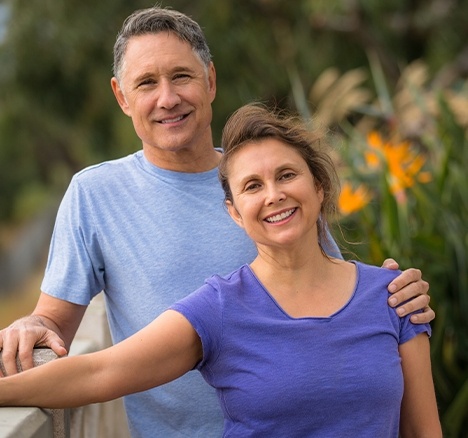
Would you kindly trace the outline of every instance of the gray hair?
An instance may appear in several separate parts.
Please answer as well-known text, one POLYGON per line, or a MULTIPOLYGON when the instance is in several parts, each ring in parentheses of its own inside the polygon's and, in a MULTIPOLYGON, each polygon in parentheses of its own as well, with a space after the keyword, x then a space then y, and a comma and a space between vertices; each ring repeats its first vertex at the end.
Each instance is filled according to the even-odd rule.
POLYGON ((182 13, 171 9, 155 7, 138 10, 126 18, 118 35, 114 47, 114 53, 113 74, 119 81, 123 70, 124 57, 129 41, 132 37, 149 34, 156 34, 162 32, 171 32, 184 41, 188 42, 193 50, 199 57, 206 67, 209 66, 212 57, 204 34, 198 23, 189 17, 182 13))

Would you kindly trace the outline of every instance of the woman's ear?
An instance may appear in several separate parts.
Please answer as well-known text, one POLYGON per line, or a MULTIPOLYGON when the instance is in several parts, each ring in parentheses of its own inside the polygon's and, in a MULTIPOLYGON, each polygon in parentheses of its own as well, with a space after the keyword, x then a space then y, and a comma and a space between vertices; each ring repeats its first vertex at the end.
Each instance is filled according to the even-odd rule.
POLYGON ((229 214, 234 221, 239 227, 244 228, 242 218, 238 211, 230 200, 226 200, 225 203, 226 206, 229 214))
POLYGON ((319 200, 320 198, 320 203, 322 206, 324 199, 324 191, 322 187, 323 186, 319 186, 317 189, 319 200))
POLYGON ((322 185, 314 178, 315 189, 321 205, 323 204, 324 196, 324 191, 322 185))

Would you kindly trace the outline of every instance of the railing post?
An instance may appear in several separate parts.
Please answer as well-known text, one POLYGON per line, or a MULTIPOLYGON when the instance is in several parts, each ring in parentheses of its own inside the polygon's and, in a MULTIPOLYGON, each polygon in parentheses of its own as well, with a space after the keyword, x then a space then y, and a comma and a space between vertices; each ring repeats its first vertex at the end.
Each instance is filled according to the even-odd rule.
MULTIPOLYGON (((53 438, 70 438, 70 415, 69 410, 55 409, 42 409, 52 417, 53 431, 53 438)), ((33 362, 35 367, 51 361, 57 359, 58 357, 51 349, 43 348, 35 348, 33 352, 33 362)), ((0 370, 5 374, 2 356, 2 352, 0 350, 0 370)), ((18 359, 17 361, 17 367, 18 371, 21 371, 21 366, 18 359)), ((17 409, 29 409, 27 408, 14 408, 17 409)))
MULTIPOLYGON (((0 408, 0 438, 51 438, 100 438, 104 437, 121 438, 130 438, 122 398, 104 403, 97 403, 67 410, 49 410, 34 408, 0 408), (33 418, 38 428, 35 434, 30 434, 28 425, 30 421, 25 418, 33 418), (21 434, 15 433, 16 427, 22 427, 21 434), (44 431, 52 428, 49 423, 53 423, 53 433, 44 431), (20 414, 15 419, 11 418, 16 412, 20 414)), ((103 294, 99 294, 89 305, 69 352, 70 356, 85 354, 105 348, 112 344, 108 326, 103 294)), ((34 366, 40 365, 58 358, 51 349, 34 349, 34 366)), ((0 369, 4 370, 0 351, 0 369)))

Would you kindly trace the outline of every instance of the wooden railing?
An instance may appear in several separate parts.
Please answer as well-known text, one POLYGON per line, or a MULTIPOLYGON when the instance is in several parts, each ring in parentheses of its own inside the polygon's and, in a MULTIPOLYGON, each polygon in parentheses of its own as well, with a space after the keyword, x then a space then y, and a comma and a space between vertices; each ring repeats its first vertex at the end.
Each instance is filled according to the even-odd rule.
MULTIPOLYGON (((129 434, 122 399, 106 403, 94 404, 79 408, 67 410, 49 410, 32 407, 18 408, 0 408, 0 438, 108 438, 130 438, 129 434)), ((95 351, 109 346, 111 342, 102 294, 93 300, 87 310, 71 348, 70 355, 77 355, 95 351)), ((35 367, 57 358, 53 351, 48 349, 34 349, 34 361, 35 367)), ((2 359, 0 351, 0 367, 4 372, 2 359)))

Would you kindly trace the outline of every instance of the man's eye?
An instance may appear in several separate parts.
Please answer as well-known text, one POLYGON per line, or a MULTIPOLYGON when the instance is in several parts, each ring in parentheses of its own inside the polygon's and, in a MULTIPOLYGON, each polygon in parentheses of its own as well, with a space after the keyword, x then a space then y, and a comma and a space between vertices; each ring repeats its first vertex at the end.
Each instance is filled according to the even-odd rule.
POLYGON ((178 74, 173 77, 173 81, 177 83, 185 82, 189 80, 190 79, 190 75, 186 74, 178 74))
POLYGON ((154 85, 156 83, 153 79, 146 79, 142 81, 139 84, 140 88, 141 86, 154 85))

